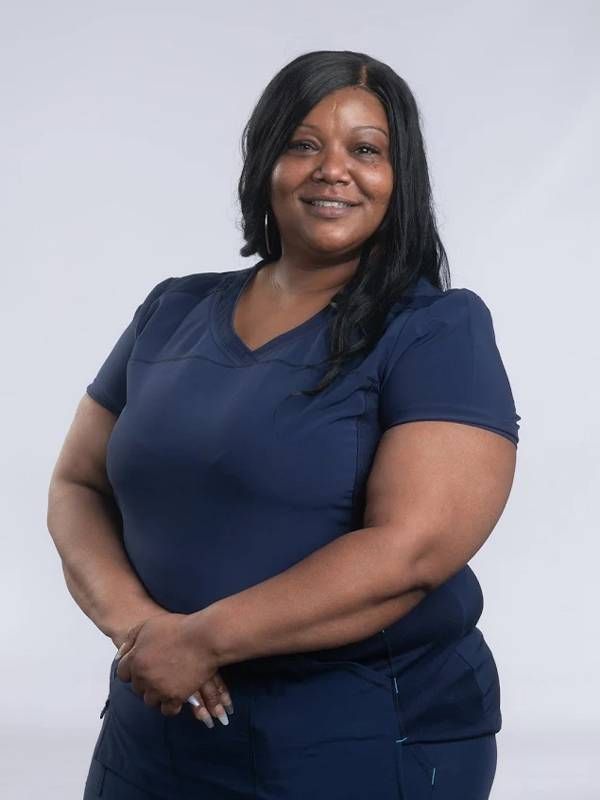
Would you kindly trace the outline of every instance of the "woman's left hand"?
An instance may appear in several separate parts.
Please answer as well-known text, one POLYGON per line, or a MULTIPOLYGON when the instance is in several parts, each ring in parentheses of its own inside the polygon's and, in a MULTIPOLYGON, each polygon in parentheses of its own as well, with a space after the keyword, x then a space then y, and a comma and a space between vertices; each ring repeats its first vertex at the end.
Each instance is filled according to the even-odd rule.
POLYGON ((130 629, 119 650, 120 657, 116 675, 122 681, 131 682, 133 691, 142 697, 147 705, 158 706, 162 704, 177 705, 185 703, 188 697, 216 673, 219 666, 216 656, 206 643, 202 643, 198 625, 191 622, 189 615, 166 612, 149 618, 130 629))

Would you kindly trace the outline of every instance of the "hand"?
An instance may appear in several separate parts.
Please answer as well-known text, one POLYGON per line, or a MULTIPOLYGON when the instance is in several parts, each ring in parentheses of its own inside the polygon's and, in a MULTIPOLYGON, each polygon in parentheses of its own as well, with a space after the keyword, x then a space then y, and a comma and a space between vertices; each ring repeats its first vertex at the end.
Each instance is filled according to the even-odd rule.
POLYGON ((144 606, 140 607, 136 606, 133 611, 129 610, 125 612, 121 611, 119 615, 118 625, 111 630, 110 637, 115 647, 119 648, 126 642, 129 635, 132 635, 133 629, 139 630, 143 622, 147 621, 150 617, 155 616, 161 613, 171 613, 163 607, 153 603, 148 607, 144 606))
MULTIPOLYGON (((230 695, 226 685, 219 673, 217 671, 214 676, 202 685, 193 695, 199 702, 200 706, 192 706, 193 712, 197 719, 201 719, 209 728, 215 727, 211 716, 217 717, 223 725, 230 724, 226 713, 233 714, 234 710, 230 695)), ((163 714, 170 716, 180 712, 182 705, 172 706, 163 703, 161 709, 163 714)))
POLYGON ((145 703, 152 706, 161 706, 161 712, 168 717, 179 713, 184 702, 193 694, 202 705, 193 707, 194 715, 210 727, 214 725, 211 715, 218 717, 224 725, 229 723, 222 702, 232 714, 233 708, 227 687, 217 670, 216 659, 207 644, 200 642, 197 626, 193 631, 187 620, 187 615, 163 611, 130 627, 119 649, 120 661, 116 676, 127 682, 131 681, 133 690, 144 698, 145 703))

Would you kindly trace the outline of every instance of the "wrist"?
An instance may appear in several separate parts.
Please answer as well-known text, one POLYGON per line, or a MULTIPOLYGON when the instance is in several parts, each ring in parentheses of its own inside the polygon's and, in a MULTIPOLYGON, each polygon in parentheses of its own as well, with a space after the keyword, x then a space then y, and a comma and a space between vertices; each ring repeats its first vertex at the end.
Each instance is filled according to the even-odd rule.
POLYGON ((160 613, 167 613, 166 609, 148 598, 144 599, 122 606, 106 620, 101 629, 112 641, 117 649, 125 639, 130 628, 160 613))
POLYGON ((208 656, 213 662, 217 669, 234 660, 228 653, 225 639, 226 629, 222 620, 223 615, 219 600, 197 612, 191 613, 188 617, 190 635, 200 654, 204 657, 208 656))

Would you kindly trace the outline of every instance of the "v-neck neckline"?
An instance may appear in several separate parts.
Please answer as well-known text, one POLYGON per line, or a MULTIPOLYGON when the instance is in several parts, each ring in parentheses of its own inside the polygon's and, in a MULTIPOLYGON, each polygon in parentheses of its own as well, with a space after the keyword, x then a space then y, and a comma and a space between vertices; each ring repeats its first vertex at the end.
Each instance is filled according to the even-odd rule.
POLYGON ((310 331, 319 327, 332 309, 331 302, 306 320, 298 325, 272 338, 258 347, 253 349, 249 348, 236 332, 233 325, 234 314, 241 296, 259 270, 268 263, 265 258, 248 268, 234 272, 232 280, 227 282, 222 291, 217 293, 216 300, 213 310, 213 330, 217 333, 220 343, 234 356, 246 363, 252 363, 259 362, 264 356, 269 355, 281 347, 310 331))

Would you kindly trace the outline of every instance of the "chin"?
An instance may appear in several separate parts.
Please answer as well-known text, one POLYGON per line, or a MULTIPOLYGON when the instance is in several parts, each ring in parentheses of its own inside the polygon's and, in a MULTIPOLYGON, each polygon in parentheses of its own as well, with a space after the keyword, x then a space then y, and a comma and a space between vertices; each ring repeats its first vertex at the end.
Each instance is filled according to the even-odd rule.
POLYGON ((315 252, 325 255, 336 255, 336 254, 349 252, 356 246, 351 242, 340 241, 336 242, 325 242, 313 241, 309 243, 310 248, 315 252))

